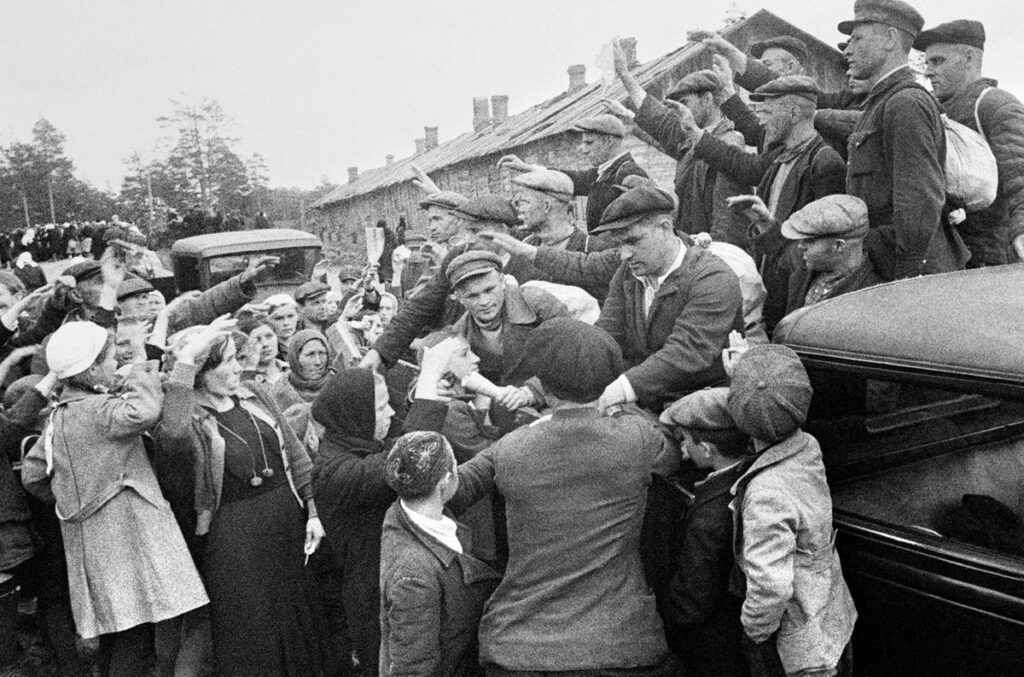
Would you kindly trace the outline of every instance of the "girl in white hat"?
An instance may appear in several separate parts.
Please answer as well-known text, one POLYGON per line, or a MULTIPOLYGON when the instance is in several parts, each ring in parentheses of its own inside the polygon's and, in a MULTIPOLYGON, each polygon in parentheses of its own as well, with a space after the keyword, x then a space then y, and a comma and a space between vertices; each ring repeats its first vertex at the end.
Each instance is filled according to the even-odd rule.
MULTIPOLYGON (((169 506, 161 492, 143 444, 142 433, 158 423, 164 398, 156 362, 146 363, 142 350, 118 395, 107 392, 115 380, 114 339, 105 329, 91 322, 67 322, 51 336, 46 349, 47 364, 64 388, 40 439, 26 457, 22 471, 25 488, 40 499, 55 502, 64 541, 72 609, 78 634, 85 638, 101 637, 110 676, 144 674, 153 630, 149 624, 173 618, 208 603, 207 595, 169 506)), ((212 340, 199 334, 193 343, 212 340)))

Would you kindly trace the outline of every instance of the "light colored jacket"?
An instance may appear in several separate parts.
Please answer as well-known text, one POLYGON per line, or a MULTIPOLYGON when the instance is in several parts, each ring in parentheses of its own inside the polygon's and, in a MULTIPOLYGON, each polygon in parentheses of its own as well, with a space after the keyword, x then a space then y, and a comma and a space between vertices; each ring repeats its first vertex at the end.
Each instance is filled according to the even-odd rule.
POLYGON ((834 668, 852 635, 857 613, 841 571, 832 522, 832 504, 819 445, 813 436, 801 431, 766 449, 733 486, 734 542, 735 557, 746 579, 746 594, 740 618, 745 632, 755 642, 767 641, 775 632, 778 651, 786 673, 834 668))
POLYGON ((56 513, 61 522, 72 607, 77 633, 86 638, 122 631, 134 626, 168 619, 209 603, 202 584, 169 505, 163 496, 143 444, 142 434, 159 420, 164 395, 154 362, 133 367, 120 394, 98 394, 68 385, 39 440, 24 459, 22 481, 28 491, 43 500, 56 500, 56 513))

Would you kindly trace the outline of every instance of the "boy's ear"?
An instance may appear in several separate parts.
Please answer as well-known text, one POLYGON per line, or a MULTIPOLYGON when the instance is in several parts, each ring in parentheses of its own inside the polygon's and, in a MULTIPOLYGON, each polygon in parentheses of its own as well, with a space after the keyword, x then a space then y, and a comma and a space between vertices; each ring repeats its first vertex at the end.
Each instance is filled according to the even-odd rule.
POLYGON ((80 290, 76 289, 70 289, 67 293, 69 298, 77 304, 81 304, 83 302, 83 298, 80 290))

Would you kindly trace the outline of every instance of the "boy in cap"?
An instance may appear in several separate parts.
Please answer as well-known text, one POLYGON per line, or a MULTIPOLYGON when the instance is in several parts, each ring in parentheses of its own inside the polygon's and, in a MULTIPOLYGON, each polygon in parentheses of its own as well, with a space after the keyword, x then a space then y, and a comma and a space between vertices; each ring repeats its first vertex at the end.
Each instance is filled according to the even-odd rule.
MULTIPOLYGON (((681 131, 675 109, 666 105, 647 93, 629 71, 629 67, 624 50, 615 43, 615 69, 629 96, 630 103, 636 112, 635 124, 654 139, 667 153, 676 159, 675 192, 678 202, 674 225, 677 231, 693 234, 709 232, 715 240, 727 242, 748 251, 745 219, 728 208, 726 198, 750 192, 750 184, 744 185, 733 175, 713 169, 693 153, 692 145, 681 131)), ((713 71, 703 70, 686 75, 665 97, 679 103, 691 111, 697 126, 725 143, 743 149, 743 136, 735 131, 733 123, 720 113, 722 82, 713 71)))
POLYGON ((410 432, 397 439, 385 458, 383 471, 386 484, 399 496, 384 516, 381 540, 380 603, 381 640, 380 671, 381 676, 417 674, 446 676, 478 673, 476 632, 484 606, 500 577, 486 564, 469 553, 468 530, 453 520, 445 505, 455 495, 459 479, 453 449, 441 434, 431 431, 410 432))
POLYGON ((675 530, 681 535, 677 551, 670 554, 674 571, 665 591, 654 589, 659 596, 659 609, 666 626, 666 638, 671 649, 682 659, 687 675, 698 677, 748 677, 749 671, 742 657, 740 615, 742 599, 730 591, 730 580, 734 566, 732 513, 729 508, 730 490, 749 464, 747 456, 749 438, 738 429, 728 411, 728 387, 701 389, 668 406, 659 419, 671 428, 684 453, 698 468, 710 472, 694 486, 692 499, 675 530))
POLYGON ((851 639, 857 613, 842 574, 832 523, 832 505, 820 448, 815 438, 800 429, 806 418, 812 394, 809 378, 797 355, 786 346, 773 344, 750 347, 735 363, 727 401, 728 409, 738 428, 751 437, 757 457, 732 487, 736 560, 747 584, 741 615, 752 676, 791 675, 823 677, 852 675, 851 639))
POLYGON ((999 183, 996 201, 986 209, 969 213, 957 227, 971 253, 967 268, 994 265, 1024 259, 1024 106, 1014 95, 999 87, 995 80, 982 77, 985 36, 984 26, 980 22, 960 19, 921 32, 913 46, 925 53, 925 76, 930 80, 934 94, 950 118, 982 134, 997 160, 999 183))
POLYGON ((790 278, 786 310, 787 314, 801 307, 843 294, 879 284, 883 282, 864 250, 864 239, 868 232, 868 219, 867 208, 863 201, 853 196, 836 194, 812 202, 791 216, 781 227, 782 236, 795 243, 802 256, 804 265, 794 271, 790 278))
MULTIPOLYGON (((580 171, 561 169, 573 182, 573 195, 587 197, 586 219, 587 231, 591 233, 598 227, 602 213, 619 194, 615 186, 621 185, 625 178, 632 175, 647 177, 646 172, 639 167, 629 152, 624 149, 623 139, 626 135, 625 126, 616 116, 608 114, 602 114, 576 122, 570 130, 580 133, 580 154, 592 168, 580 171)), ((515 155, 506 155, 499 160, 498 167, 505 167, 521 172, 541 170, 544 166, 527 164, 515 155)))

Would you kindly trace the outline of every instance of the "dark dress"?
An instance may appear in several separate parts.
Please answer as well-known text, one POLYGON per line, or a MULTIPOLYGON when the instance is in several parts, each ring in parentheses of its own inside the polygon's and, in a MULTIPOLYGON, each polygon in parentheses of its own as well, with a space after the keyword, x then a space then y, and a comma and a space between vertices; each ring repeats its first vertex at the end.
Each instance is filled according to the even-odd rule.
POLYGON ((213 412, 226 447, 221 502, 215 514, 205 544, 201 567, 211 602, 210 611, 216 673, 221 677, 267 675, 318 675, 320 668, 317 625, 307 591, 303 552, 305 516, 287 481, 276 432, 236 404, 229 412, 213 412), (253 486, 254 475, 260 479, 259 486, 253 486))

